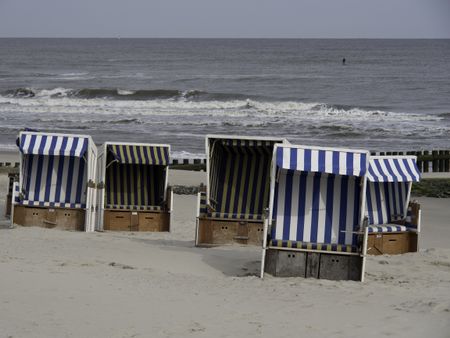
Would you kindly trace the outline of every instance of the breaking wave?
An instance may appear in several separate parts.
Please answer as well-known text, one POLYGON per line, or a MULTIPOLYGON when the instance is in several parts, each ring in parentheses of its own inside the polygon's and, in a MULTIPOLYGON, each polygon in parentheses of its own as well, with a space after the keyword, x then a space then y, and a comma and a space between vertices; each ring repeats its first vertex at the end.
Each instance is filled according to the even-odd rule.
POLYGON ((15 88, 0 93, 0 105, 9 110, 20 109, 38 113, 39 112, 81 113, 88 110, 93 111, 97 114, 110 113, 153 115, 213 115, 222 114, 234 116, 249 117, 271 116, 276 118, 286 116, 304 119, 323 120, 338 120, 342 119, 384 121, 438 121, 450 118, 450 113, 437 114, 426 114, 399 112, 391 112, 382 108, 366 107, 357 107, 339 104, 329 104, 313 102, 287 101, 278 101, 249 97, 248 95, 228 93, 211 93, 199 90, 187 90, 165 89, 143 90, 93 88, 74 89, 60 88, 49 89, 15 88))
POLYGON ((0 93, 0 118, 4 134, 9 135, 24 127, 69 131, 78 130, 104 137, 117 134, 132 140, 141 140, 150 137, 161 138, 171 142, 175 134, 177 141, 184 145, 186 139, 200 140, 206 133, 266 134, 281 135, 294 140, 322 143, 326 140, 332 140, 334 144, 352 145, 356 140, 359 145, 367 145, 409 143, 417 144, 419 138, 441 144, 450 138, 450 113, 436 114, 426 114, 390 111, 384 107, 357 107, 348 105, 313 102, 271 100, 266 98, 255 98, 240 94, 220 93, 211 93, 199 90, 184 91, 167 89, 154 90, 106 89, 77 89, 59 88, 47 89, 17 88, 0 93))
POLYGON ((27 98, 42 97, 54 98, 69 97, 87 99, 97 99, 99 98, 115 100, 147 100, 164 99, 217 100, 223 100, 244 99, 249 97, 241 94, 229 93, 211 93, 199 90, 189 90, 185 91, 174 89, 145 89, 135 90, 127 89, 93 88, 71 89, 63 88, 45 89, 23 88, 16 88, 3 91, 0 96, 14 98, 27 98))
POLYGON ((109 123, 125 124, 130 123, 140 123, 141 116, 164 117, 190 116, 197 117, 213 117, 222 120, 226 117, 240 118, 241 121, 224 121, 224 125, 232 126, 238 123, 247 121, 246 125, 264 126, 269 122, 273 124, 284 123, 291 120, 296 124, 302 121, 319 121, 327 126, 330 122, 347 122, 351 124, 357 121, 378 123, 409 122, 414 123, 430 121, 439 121, 449 118, 448 113, 440 115, 398 112, 376 109, 366 109, 343 105, 335 105, 313 102, 287 101, 276 101, 253 99, 240 94, 210 93, 198 90, 183 91, 177 90, 130 90, 108 89, 69 89, 65 88, 43 89, 18 88, 6 91, 0 95, 0 112, 31 115, 35 114, 52 115, 66 115, 73 114, 75 118, 86 113, 93 116, 107 115, 109 123))

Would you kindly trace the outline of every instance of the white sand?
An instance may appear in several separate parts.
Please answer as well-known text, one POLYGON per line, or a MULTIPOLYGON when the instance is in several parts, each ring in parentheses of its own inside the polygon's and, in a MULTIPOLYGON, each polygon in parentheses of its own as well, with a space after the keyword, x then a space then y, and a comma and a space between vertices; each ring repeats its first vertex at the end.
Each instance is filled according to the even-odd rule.
MULTIPOLYGON (((175 196, 175 211, 173 229, 171 234, 141 233, 86 233, 30 228, 0 229, 0 337, 273 337, 293 336, 314 337, 450 337, 450 199, 420 199, 423 206, 423 233, 420 253, 368 258, 366 283, 295 278, 259 278, 260 248, 234 246, 209 249, 194 248, 193 243, 194 237, 196 196, 175 196)), ((182 177, 172 173, 173 180, 184 184, 202 180, 202 173, 186 174, 182 177)))

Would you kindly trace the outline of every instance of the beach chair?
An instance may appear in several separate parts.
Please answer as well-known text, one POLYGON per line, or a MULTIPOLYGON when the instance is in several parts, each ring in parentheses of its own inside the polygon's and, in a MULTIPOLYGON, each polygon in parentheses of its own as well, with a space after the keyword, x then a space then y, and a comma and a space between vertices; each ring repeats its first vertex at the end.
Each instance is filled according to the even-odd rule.
POLYGON ((366 214, 368 218, 368 254, 399 254, 409 252, 414 252, 418 250, 418 238, 420 231, 421 212, 419 203, 410 201, 412 183, 420 181, 420 172, 417 166, 415 156, 372 156, 369 163, 367 193, 367 210, 366 214))
POLYGON ((18 144, 20 151, 20 171, 19 182, 14 189, 14 194, 12 210, 12 223, 25 226, 36 226, 74 230, 94 231, 96 214, 95 206, 96 194, 95 183, 97 150, 90 136, 23 131, 19 133, 18 144))
POLYGON ((206 140, 207 176, 206 191, 199 193, 197 211, 196 246, 205 246, 237 243, 244 244, 261 245, 263 236, 263 210, 267 208, 269 198, 270 168, 274 144, 288 142, 284 139, 275 138, 214 135, 207 135, 206 140))
POLYGON ((292 277, 296 276, 338 280, 363 280, 367 232, 362 225, 364 213, 366 178, 369 156, 369 151, 358 150, 275 144, 274 151, 271 178, 270 199, 269 208, 265 218, 261 277, 267 272, 274 276, 285 277, 292 277))
POLYGON ((97 230, 134 231, 170 231, 170 219, 173 207, 173 193, 168 185, 170 145, 138 143, 107 142, 100 147, 98 165, 99 183, 98 203, 100 210, 97 225, 97 230))

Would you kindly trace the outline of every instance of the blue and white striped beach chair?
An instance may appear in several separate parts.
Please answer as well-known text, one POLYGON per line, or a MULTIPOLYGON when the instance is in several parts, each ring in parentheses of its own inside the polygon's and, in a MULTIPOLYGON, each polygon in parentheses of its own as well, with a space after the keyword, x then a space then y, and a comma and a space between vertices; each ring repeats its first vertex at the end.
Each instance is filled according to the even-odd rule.
POLYGON ((96 162, 97 151, 91 137, 86 135, 73 135, 24 131, 19 134, 18 144, 20 151, 20 177, 18 187, 19 191, 14 202, 14 215, 13 222, 20 225, 34 225, 48 227, 57 227, 90 231, 94 231, 96 190, 95 188, 96 162))
POLYGON ((369 231, 368 248, 368 254, 393 254, 417 251, 418 237, 420 230, 420 206, 416 203, 410 203, 410 199, 412 183, 420 181, 420 172, 417 166, 415 156, 371 156, 368 173, 367 200, 368 233, 369 231))
POLYGON ((369 151, 289 145, 275 145, 271 177, 271 193, 268 213, 265 225, 265 235, 261 273, 263 277, 264 270, 276 276, 297 276, 333 279, 362 279, 364 274, 364 234, 362 224, 364 212, 366 176, 369 158, 369 151))
POLYGON ((172 209, 172 193, 168 185, 168 176, 170 156, 170 146, 158 144, 106 142, 99 152, 98 170, 101 193, 99 193, 99 199, 100 213, 97 228, 101 230, 154 231, 170 231, 170 216, 172 209))
POLYGON ((283 139, 258 137, 209 135, 206 138, 207 176, 206 192, 199 196, 198 215, 196 234, 196 245, 211 245, 236 243, 245 244, 255 244, 260 245, 262 241, 262 234, 263 210, 268 207, 270 178, 270 168, 274 145, 278 143, 287 142, 283 139))

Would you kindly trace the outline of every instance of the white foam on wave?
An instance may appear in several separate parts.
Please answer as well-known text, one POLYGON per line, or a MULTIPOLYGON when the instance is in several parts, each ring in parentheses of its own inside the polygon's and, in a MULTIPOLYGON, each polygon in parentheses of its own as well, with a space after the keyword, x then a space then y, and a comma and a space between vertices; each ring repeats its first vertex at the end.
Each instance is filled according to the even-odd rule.
POLYGON ((89 72, 68 72, 70 73, 65 73, 55 74, 52 78, 56 80, 85 80, 94 79, 95 77, 91 75, 92 76, 88 76, 89 74, 89 72))
MULTIPOLYGON (((443 116, 426 114, 390 112, 388 111, 333 107, 325 104, 312 102, 285 101, 279 102, 250 100, 202 101, 183 98, 144 100, 117 100, 98 98, 86 99, 70 95, 75 90, 64 88, 57 88, 50 90, 37 90, 34 97, 25 98, 0 96, 0 119, 5 120, 0 127, 21 128, 25 126, 37 128, 78 128, 112 132, 118 130, 127 133, 154 133, 168 137, 175 132, 178 137, 193 137, 202 133, 247 132, 275 132, 288 137, 294 138, 301 134, 310 138, 321 138, 344 139, 354 137, 362 137, 366 139, 398 139, 439 138, 448 139, 450 135, 450 123, 443 116), (184 135, 188 130, 193 135, 184 135)), ((122 95, 131 95, 131 91, 117 91, 122 95)))
MULTIPOLYGON (((268 118, 273 117, 289 119, 300 119, 306 121, 338 121, 350 119, 354 121, 398 122, 403 121, 440 121, 445 118, 438 115, 367 110, 357 108, 345 109, 339 109, 319 103, 310 103, 291 101, 276 102, 248 100, 210 101, 200 101, 184 99, 128 100, 114 100, 98 98, 92 99, 75 98, 67 95, 74 90, 62 88, 54 88, 56 89, 36 91, 36 97, 30 98, 0 97, 0 112, 13 111, 31 113, 54 112, 71 114, 78 113, 143 115, 156 116, 172 116, 176 115, 187 116, 233 116, 253 118, 268 118)), ((132 95, 133 91, 118 90, 119 95, 132 95)))
POLYGON ((81 76, 90 74, 87 72, 73 72, 71 73, 63 73, 58 75, 63 76, 69 76, 67 77, 74 76, 81 76))
POLYGON ((128 90, 124 90, 118 89, 117 91, 118 95, 124 95, 124 96, 128 95, 132 95, 136 92, 134 91, 128 90))
POLYGON ((16 144, 8 143, 0 143, 0 151, 5 152, 7 152, 16 153, 18 148, 16 144))
POLYGON ((186 151, 171 151, 171 157, 177 159, 202 159, 206 158, 204 153, 194 153, 186 151))
POLYGON ((35 99, 43 98, 44 99, 55 97, 67 97, 67 96, 72 90, 73 89, 61 88, 53 88, 55 89, 46 90, 48 89, 39 90, 35 91, 35 99))

